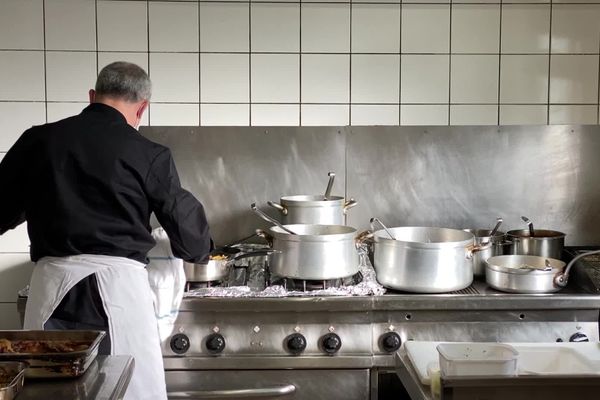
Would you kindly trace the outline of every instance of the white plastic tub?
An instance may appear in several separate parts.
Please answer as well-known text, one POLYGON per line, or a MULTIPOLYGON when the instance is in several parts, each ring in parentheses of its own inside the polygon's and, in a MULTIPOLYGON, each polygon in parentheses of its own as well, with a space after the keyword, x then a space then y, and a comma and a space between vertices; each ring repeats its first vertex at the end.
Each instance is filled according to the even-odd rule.
POLYGON ((516 375, 517 371, 517 361, 519 353, 512 346, 498 343, 481 343, 470 342, 466 343, 442 343, 437 346, 439 357, 440 368, 442 376, 475 376, 488 375, 511 376, 516 375))

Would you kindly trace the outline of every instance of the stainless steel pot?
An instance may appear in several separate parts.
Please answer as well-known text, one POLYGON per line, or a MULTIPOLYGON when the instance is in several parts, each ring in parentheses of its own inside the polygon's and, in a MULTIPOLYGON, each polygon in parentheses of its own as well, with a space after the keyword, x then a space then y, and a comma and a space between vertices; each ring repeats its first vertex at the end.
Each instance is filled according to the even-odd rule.
POLYGON ((227 277, 233 264, 237 261, 246 258, 269 255, 273 253, 273 250, 267 249, 269 250, 260 250, 244 252, 240 250, 232 254, 215 254, 205 263, 197 263, 183 262, 184 273, 188 282, 205 282, 220 281, 227 277))
POLYGON ((294 196, 285 196, 281 198, 279 203, 269 201, 268 204, 280 212, 284 224, 311 224, 334 225, 343 225, 346 212, 351 208, 357 205, 357 201, 351 199, 347 201, 342 196, 329 196, 327 201, 323 195, 296 195, 294 196))
POLYGON ((465 232, 468 232, 474 235, 476 245, 484 245, 491 242, 491 246, 474 254, 473 257, 473 268, 475 277, 485 277, 486 265, 486 261, 491 257, 504 254, 509 250, 510 242, 505 241, 505 233, 497 230, 493 237, 490 237, 491 231, 490 229, 464 229, 465 232))
POLYGON ((492 257, 487 260, 486 275, 486 282, 495 289, 506 292, 519 293, 545 293, 556 292, 562 288, 555 283, 555 277, 562 273, 565 263, 560 260, 552 258, 538 256, 520 255, 503 255, 501 256, 492 257))
POLYGON ((480 251, 491 246, 476 246, 473 234, 461 230, 427 227, 396 227, 388 229, 395 239, 390 238, 384 229, 374 232, 373 259, 378 281, 386 287, 398 290, 421 293, 440 293, 464 289, 473 282, 473 256, 475 252, 480 251))
POLYGON ((552 230, 544 230, 536 229, 533 238, 527 228, 522 230, 511 230, 506 233, 507 239, 512 242, 509 253, 516 255, 528 255, 545 257, 550 258, 561 259, 566 234, 552 230))
POLYGON ((285 226, 297 234, 292 235, 275 226, 271 227, 268 234, 258 229, 257 233, 269 240, 274 252, 270 265, 270 270, 272 274, 284 277, 307 280, 326 280, 352 276, 358 272, 358 254, 355 243, 356 229, 342 225, 327 225, 293 224, 285 226))

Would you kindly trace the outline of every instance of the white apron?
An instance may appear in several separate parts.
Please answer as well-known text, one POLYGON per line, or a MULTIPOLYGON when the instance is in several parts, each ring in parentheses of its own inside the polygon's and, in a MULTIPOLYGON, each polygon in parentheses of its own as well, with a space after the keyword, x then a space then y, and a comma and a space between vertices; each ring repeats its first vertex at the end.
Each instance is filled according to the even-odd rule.
POLYGON ((67 292, 80 281, 91 274, 96 274, 100 294, 108 320, 112 355, 132 355, 135 360, 134 372, 124 399, 139 400, 166 400, 166 385, 157 324, 147 273, 143 264, 127 258, 97 255, 79 255, 66 257, 45 257, 38 261, 33 269, 23 328, 41 330, 67 292))

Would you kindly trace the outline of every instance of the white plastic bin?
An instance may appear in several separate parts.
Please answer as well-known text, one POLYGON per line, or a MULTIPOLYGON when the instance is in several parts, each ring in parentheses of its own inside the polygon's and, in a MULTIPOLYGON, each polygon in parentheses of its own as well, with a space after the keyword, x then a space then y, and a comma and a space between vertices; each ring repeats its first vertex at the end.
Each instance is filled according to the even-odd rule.
POLYGON ((517 374, 517 365, 518 353, 512 346, 498 343, 481 343, 470 342, 466 343, 443 343, 438 345, 439 358, 440 368, 442 376, 474 376, 489 375, 512 376, 517 374))

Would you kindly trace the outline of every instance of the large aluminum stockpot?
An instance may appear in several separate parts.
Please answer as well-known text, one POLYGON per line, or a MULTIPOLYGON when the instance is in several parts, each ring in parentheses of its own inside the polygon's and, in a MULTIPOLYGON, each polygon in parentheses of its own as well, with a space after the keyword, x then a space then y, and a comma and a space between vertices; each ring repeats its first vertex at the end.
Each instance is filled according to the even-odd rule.
POLYGON ((280 203, 268 202, 270 206, 278 210, 281 214, 283 224, 311 224, 334 225, 343 225, 346 212, 358 203, 353 199, 346 201, 342 196, 330 196, 326 201, 323 195, 296 195, 281 197, 280 203))
POLYGON ((473 282, 473 253, 483 248, 475 246, 474 235, 465 231, 445 228, 425 227, 397 227, 388 229, 395 239, 391 239, 384 229, 374 232, 373 259, 378 281, 384 286, 398 290, 421 293, 440 293, 464 289, 473 282))
POLYGON ((509 254, 539 256, 557 259, 561 259, 564 246, 565 234, 561 232, 552 230, 545 230, 535 229, 534 236, 531 236, 529 230, 524 229, 522 230, 511 230, 506 233, 507 239, 513 243, 510 246, 509 254))
POLYGON ((258 233, 269 240, 274 251, 270 265, 270 270, 272 274, 284 277, 307 280, 324 280, 341 278, 351 276, 358 272, 358 254, 355 243, 356 229, 342 225, 326 225, 293 224, 284 226, 297 234, 293 235, 275 226, 271 227, 268 234, 259 230, 258 233))
POLYGON ((486 275, 486 280, 489 285, 495 289, 506 292, 519 293, 546 293, 555 292, 561 289, 561 286, 556 283, 555 278, 563 271, 565 264, 563 261, 551 258, 537 256, 519 255, 503 255, 501 256, 492 257, 487 260, 486 275))
POLYGON ((468 232, 474 235, 476 245, 484 245, 491 242, 491 246, 483 250, 476 252, 473 256, 473 261, 474 277, 485 277, 486 265, 486 261, 491 257, 505 254, 508 250, 510 242, 505 241, 505 233, 500 231, 496 232, 493 237, 490 237, 491 231, 490 229, 464 229, 465 232, 468 232))

